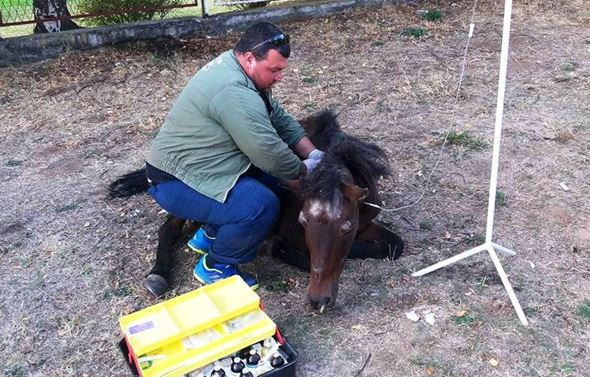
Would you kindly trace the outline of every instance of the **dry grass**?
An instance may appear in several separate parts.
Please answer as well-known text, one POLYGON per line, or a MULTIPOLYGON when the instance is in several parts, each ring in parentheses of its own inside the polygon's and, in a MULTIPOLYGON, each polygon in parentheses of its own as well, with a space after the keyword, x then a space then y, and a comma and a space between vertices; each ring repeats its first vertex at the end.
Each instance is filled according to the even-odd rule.
MULTIPOLYGON (((260 293, 269 312, 299 351, 299 376, 589 376, 590 221, 588 168, 590 161, 590 66, 587 60, 589 11, 582 0, 515 1, 499 185, 504 201, 496 212, 495 241, 520 253, 514 258, 501 258, 532 325, 521 327, 489 259, 482 254, 422 278, 410 278, 411 272, 476 245, 485 233, 485 218, 494 118, 503 1, 480 1, 465 79, 458 102, 454 99, 473 2, 424 2, 419 5, 350 11, 341 16, 282 24, 293 37, 294 52, 285 80, 274 93, 298 117, 328 106, 343 111, 340 118, 345 130, 376 142, 388 151, 396 174, 382 183, 386 207, 400 207, 418 199, 440 152, 440 144, 448 130, 468 131, 471 138, 489 143, 482 149, 468 148, 462 143, 447 145, 423 200, 404 211, 382 213, 381 219, 402 235, 409 245, 406 255, 398 261, 350 261, 344 273, 337 308, 320 317, 303 305, 307 275, 262 255, 249 269, 257 273, 262 283, 260 293), (409 322, 405 312, 430 310, 437 316, 435 325, 409 322), (419 10, 441 8, 442 22, 423 21, 419 10), (400 33, 410 27, 424 28, 426 35, 419 39, 400 33), (558 183, 563 182, 571 189, 565 192, 558 183)), ((151 139, 179 91, 198 67, 231 46, 237 35, 224 38, 155 43, 138 43, 83 53, 73 53, 54 61, 0 70, 0 117, 4 122, 0 141, 0 190, 3 194, 0 222, 0 286, 2 290, 0 358, 5 376, 128 375, 114 344, 120 336, 116 320, 122 315, 157 302, 142 289, 142 281, 151 264, 162 214, 146 195, 116 202, 104 200, 106 184, 118 175, 141 165, 151 139)), ((182 250, 169 298, 197 287, 190 273, 194 257, 182 250)))

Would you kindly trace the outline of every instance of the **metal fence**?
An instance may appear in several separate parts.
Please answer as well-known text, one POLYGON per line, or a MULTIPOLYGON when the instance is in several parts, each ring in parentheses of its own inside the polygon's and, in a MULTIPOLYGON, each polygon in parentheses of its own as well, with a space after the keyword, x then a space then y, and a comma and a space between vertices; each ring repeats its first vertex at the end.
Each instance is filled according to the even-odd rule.
MULTIPOLYGON (((138 12, 154 12, 170 10, 175 8, 198 7, 198 0, 179 0, 172 5, 160 6, 145 6, 120 8, 113 10, 102 12, 84 13, 81 6, 82 0, 70 0, 66 3, 70 16, 44 16, 42 21, 62 21, 72 19, 95 17, 138 12)), ((32 0, 0 0, 0 26, 7 26, 36 23, 36 22, 32 0)))
MULTIPOLYGON (((68 16, 44 16, 42 21, 62 21, 71 19, 88 18, 140 12, 156 12, 169 11, 173 9, 193 7, 200 7, 200 15, 208 15, 209 11, 206 0, 180 0, 174 1, 171 5, 159 6, 121 7, 113 10, 102 12, 84 13, 81 3, 85 0, 68 0, 66 4, 70 15, 68 16)), ((35 16, 33 4, 33 0, 0 0, 0 27, 35 23, 40 21, 35 16)), ((213 6, 229 6, 237 4, 254 3, 268 3, 268 0, 214 0, 213 6)), ((138 1, 134 3, 142 3, 138 1)))

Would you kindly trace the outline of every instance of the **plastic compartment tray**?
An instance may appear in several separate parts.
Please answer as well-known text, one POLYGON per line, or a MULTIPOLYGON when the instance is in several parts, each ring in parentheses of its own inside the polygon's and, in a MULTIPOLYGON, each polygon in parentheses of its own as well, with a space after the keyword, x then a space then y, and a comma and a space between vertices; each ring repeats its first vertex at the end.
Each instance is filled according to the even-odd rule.
POLYGON ((119 322, 133 362, 142 377, 176 377, 201 367, 273 335, 276 330, 276 324, 261 310, 259 297, 240 277, 236 275, 177 297, 120 318, 119 322))
POLYGON ((198 289, 120 318, 120 326, 135 354, 139 355, 147 353, 223 322, 259 307, 259 296, 237 275, 198 289))
MULTIPOLYGON (((285 338, 285 343, 281 347, 282 351, 287 355, 287 363, 279 368, 263 374, 259 377, 296 377, 296 371, 297 353, 288 341, 285 338)), ((130 374, 134 377, 138 377, 142 376, 138 372, 136 367, 133 361, 133 357, 130 353, 124 338, 119 343, 119 347, 123 355, 125 361, 130 370, 130 374)))

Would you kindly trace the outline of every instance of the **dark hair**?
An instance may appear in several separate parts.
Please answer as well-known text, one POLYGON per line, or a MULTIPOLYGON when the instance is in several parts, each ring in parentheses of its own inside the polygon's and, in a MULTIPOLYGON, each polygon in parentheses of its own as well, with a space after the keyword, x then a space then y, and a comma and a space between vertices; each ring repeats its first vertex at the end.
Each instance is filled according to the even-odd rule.
POLYGON ((259 22, 248 27, 234 48, 234 52, 241 54, 248 52, 252 52, 257 59, 264 59, 267 53, 271 49, 277 50, 284 58, 289 58, 290 54, 290 47, 288 40, 284 43, 278 44, 270 42, 264 43, 270 39, 284 33, 273 24, 266 22, 259 22))

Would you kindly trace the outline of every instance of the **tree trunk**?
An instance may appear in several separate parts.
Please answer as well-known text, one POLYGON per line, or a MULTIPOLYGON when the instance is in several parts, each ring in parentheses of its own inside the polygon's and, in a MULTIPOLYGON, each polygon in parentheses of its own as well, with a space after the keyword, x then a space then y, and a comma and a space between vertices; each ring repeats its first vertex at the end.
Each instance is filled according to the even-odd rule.
POLYGON ((47 33, 56 32, 80 28, 77 24, 70 19, 71 16, 68 9, 67 10, 66 0, 33 0, 33 9, 35 17, 35 20, 42 20, 49 17, 61 17, 67 19, 59 20, 54 20, 41 22, 37 22, 36 26, 34 29, 34 33, 47 33))

